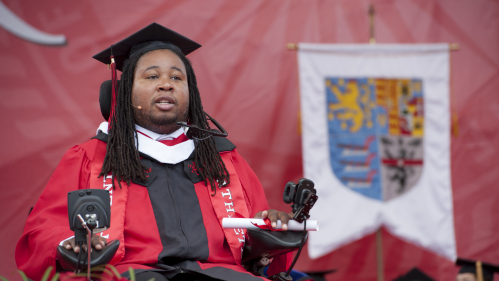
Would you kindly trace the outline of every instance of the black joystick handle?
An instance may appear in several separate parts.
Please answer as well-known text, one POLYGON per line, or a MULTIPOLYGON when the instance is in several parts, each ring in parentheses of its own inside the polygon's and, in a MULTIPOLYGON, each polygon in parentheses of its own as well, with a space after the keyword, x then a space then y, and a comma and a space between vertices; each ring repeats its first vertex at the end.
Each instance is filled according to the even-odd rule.
POLYGON ((87 227, 91 230, 95 229, 97 226, 97 221, 94 219, 93 218, 89 218, 87 221, 87 227))

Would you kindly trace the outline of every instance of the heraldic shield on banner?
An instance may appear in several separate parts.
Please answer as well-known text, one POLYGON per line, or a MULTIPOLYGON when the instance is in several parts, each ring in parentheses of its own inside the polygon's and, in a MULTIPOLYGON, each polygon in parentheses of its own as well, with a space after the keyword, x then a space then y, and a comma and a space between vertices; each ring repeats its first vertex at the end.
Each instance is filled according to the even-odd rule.
POLYGON ((346 188, 350 189, 370 198, 386 202, 407 192, 418 182, 423 170, 424 99, 422 83, 421 79, 385 79, 364 77, 354 78, 328 77, 325 81, 327 100, 327 113, 331 166, 334 173, 346 188))

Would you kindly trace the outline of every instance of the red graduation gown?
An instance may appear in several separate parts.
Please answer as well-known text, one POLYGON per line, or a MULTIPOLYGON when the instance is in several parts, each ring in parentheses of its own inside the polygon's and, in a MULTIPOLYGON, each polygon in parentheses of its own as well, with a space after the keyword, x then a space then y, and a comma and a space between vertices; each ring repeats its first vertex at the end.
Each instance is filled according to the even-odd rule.
MULTIPOLYGON (((191 231, 187 228, 185 237, 180 237, 188 249, 171 249, 177 244, 164 241, 168 235, 160 234, 159 228, 172 229, 158 224, 157 217, 161 211, 155 206, 150 193, 153 189, 132 183, 128 190, 128 198, 125 211, 123 235, 124 239, 124 255, 116 262, 112 262, 119 272, 125 272, 130 266, 136 269, 158 268, 158 262, 167 268, 175 259, 175 255, 184 253, 188 256, 201 257, 194 261, 184 260, 175 265, 196 271, 207 270, 208 275, 215 277, 227 276, 230 281, 232 273, 243 274, 232 277, 241 280, 254 277, 248 273, 235 261, 211 202, 210 189, 201 182, 193 183, 198 204, 196 208, 202 215, 196 219, 202 227, 191 231), (196 253, 192 246, 200 249, 201 254, 196 253), (199 240, 206 245, 196 246, 199 240)), ((104 144, 101 140, 93 139, 80 145, 74 146, 67 151, 42 193, 27 220, 23 234, 16 247, 16 262, 20 270, 24 271, 30 279, 39 280, 46 269, 56 265, 56 248, 61 241, 73 235, 69 227, 67 209, 67 192, 79 189, 96 188, 90 185, 91 169, 97 152, 96 147, 104 144)), ((257 212, 269 209, 262 186, 253 171, 235 148, 225 152, 224 159, 231 159, 233 167, 241 185, 249 217, 253 217, 257 212)), ((183 219, 184 224, 189 224, 190 220, 183 219)), ((186 162, 185 169, 186 174, 189 167, 186 162)), ((113 227, 113 217, 110 225, 113 227)))

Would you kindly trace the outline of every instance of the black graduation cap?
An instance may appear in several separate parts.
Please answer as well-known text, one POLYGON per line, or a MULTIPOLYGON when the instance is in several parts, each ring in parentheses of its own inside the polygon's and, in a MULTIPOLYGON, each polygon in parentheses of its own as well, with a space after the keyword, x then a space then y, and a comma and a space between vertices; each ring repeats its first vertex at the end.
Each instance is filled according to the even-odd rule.
POLYGON ((157 49, 162 49, 161 46, 169 43, 175 45, 181 49, 184 55, 186 55, 201 47, 201 45, 184 36, 161 25, 156 23, 153 23, 140 30, 103 51, 93 56, 93 58, 105 64, 111 64, 111 55, 113 55, 116 65, 116 69, 122 71, 124 62, 127 59, 132 55, 136 53, 143 53, 157 49))
POLYGON ((493 274, 495 273, 499 273, 499 266, 488 263, 486 263, 479 261, 460 258, 457 258, 456 262, 456 266, 457 265, 461 266, 459 273, 472 273, 476 275, 478 280, 479 276, 480 271, 481 272, 483 277, 482 278, 483 281, 486 278, 490 280, 494 279, 493 278, 493 274))
POLYGON ((402 276, 401 276, 394 280, 395 281, 435 281, 434 279, 429 276, 419 269, 415 267, 416 268, 411 269, 409 272, 402 276))

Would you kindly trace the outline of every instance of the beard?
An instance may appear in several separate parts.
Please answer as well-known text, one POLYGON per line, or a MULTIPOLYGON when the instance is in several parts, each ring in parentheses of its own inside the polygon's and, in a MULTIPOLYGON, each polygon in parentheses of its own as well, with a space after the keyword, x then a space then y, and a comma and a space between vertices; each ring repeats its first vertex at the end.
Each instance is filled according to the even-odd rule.
POLYGON ((135 108, 133 109, 134 113, 135 123, 140 126, 149 130, 155 132, 159 134, 169 134, 174 132, 180 128, 176 123, 179 122, 186 122, 188 117, 187 105, 185 108, 176 109, 176 114, 173 116, 155 115, 151 112, 145 112, 144 110, 135 108))

